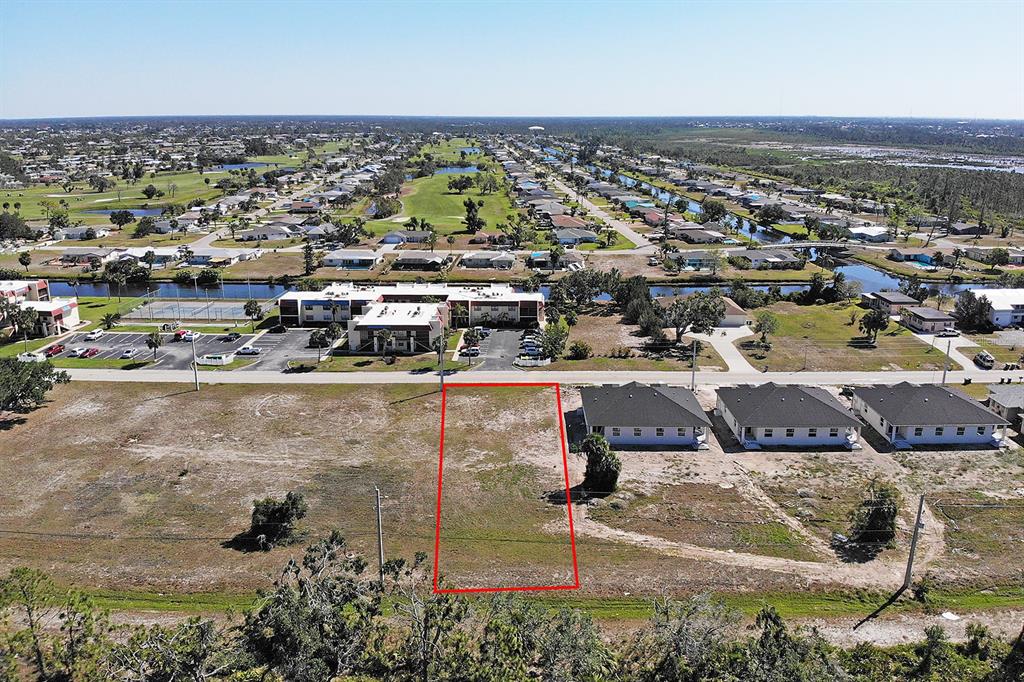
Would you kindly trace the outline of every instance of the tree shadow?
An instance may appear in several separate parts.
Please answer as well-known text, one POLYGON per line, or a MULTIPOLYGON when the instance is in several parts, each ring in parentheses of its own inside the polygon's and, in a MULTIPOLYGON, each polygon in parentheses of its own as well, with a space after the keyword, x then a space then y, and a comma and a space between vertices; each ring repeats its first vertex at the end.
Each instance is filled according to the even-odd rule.
POLYGON ((875 559, 886 548, 887 543, 868 541, 847 540, 845 542, 833 537, 830 545, 838 558, 845 563, 866 563, 875 559))
POLYGON ((8 416, 0 418, 0 431, 7 431, 12 429, 27 422, 26 418, 22 416, 8 416))

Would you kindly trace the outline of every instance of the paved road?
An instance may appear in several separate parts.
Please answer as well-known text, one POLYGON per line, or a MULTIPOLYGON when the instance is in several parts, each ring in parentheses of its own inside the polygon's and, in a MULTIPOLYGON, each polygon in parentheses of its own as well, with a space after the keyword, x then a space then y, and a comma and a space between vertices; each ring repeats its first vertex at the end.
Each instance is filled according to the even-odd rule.
POLYGON ((559 179, 552 177, 551 179, 558 188, 578 200, 580 204, 592 214, 600 218, 631 241, 638 246, 631 252, 654 252, 654 246, 648 238, 636 231, 627 223, 612 216, 592 202, 575 191, 559 179))
MULTIPOLYGON (((819 372, 723 372, 699 371, 696 376, 698 385, 732 385, 746 383, 763 383, 769 381, 810 385, 866 384, 907 382, 920 383, 940 383, 942 370, 931 371, 819 372)), ((681 385, 689 384, 690 373, 686 371, 500 371, 474 370, 447 373, 447 382, 558 382, 571 384, 621 383, 633 380, 644 383, 659 382, 681 385)), ((299 384, 429 384, 438 382, 438 373, 372 372, 315 372, 303 374, 288 374, 276 371, 255 370, 213 373, 200 378, 206 383, 299 384)), ((72 380, 80 381, 187 383, 192 381, 191 371, 153 369, 132 371, 93 369, 69 369, 72 380)), ((948 384, 957 386, 967 377, 978 383, 993 383, 1006 376, 1003 372, 988 372, 968 367, 966 371, 948 372, 948 384)))

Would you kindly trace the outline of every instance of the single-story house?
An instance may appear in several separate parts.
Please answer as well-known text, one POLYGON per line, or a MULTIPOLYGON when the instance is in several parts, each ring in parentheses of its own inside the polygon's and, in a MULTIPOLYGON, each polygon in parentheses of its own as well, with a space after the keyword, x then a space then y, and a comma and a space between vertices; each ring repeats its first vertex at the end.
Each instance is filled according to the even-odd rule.
POLYGON ((310 198, 308 199, 302 199, 292 200, 289 211, 293 213, 315 213, 321 210, 320 202, 310 198))
POLYGON ((606 385, 581 388, 583 416, 588 433, 602 434, 611 445, 656 446, 705 446, 706 436, 711 424, 692 391, 686 388, 661 385, 648 385, 632 382, 622 385, 606 385))
POLYGON ((822 388, 794 385, 780 385, 770 382, 766 384, 719 388, 716 412, 721 416, 742 446, 747 449, 758 449, 764 446, 805 447, 834 447, 859 448, 860 423, 849 409, 843 406, 834 395, 822 388))
MULTIPOLYGON (((748 313, 732 299, 726 296, 721 296, 725 307, 725 314, 718 327, 741 327, 750 323, 751 319, 748 313)), ((668 296, 660 296, 654 300, 664 308, 668 308, 676 299, 686 297, 668 296)))
POLYGON ((900 311, 902 323, 913 331, 932 334, 947 329, 952 329, 955 325, 955 318, 948 313, 929 307, 917 305, 903 307, 900 311))
POLYGON ((969 234, 971 235, 984 234, 985 230, 978 224, 971 224, 963 222, 957 222, 950 226, 948 230, 949 234, 962 235, 969 234))
POLYGON ((939 266, 945 263, 946 253, 932 249, 914 248, 904 248, 891 248, 888 255, 888 259, 899 262, 917 262, 922 264, 939 266))
POLYGON ((384 255, 378 251, 373 251, 366 249, 338 249, 328 252, 324 257, 324 265, 328 267, 335 267, 341 269, 371 269, 381 262, 384 255))
MULTIPOLYGON (((991 263, 993 260, 993 253, 997 247, 981 247, 973 246, 965 248, 965 253, 968 258, 984 263, 991 263)), ((1006 251, 1009 265, 1020 265, 1024 264, 1024 250, 1017 248, 1004 248, 1003 251, 1006 251)))
POLYGON ((90 232, 94 233, 95 238, 102 238, 110 235, 110 230, 101 227, 89 226, 74 226, 56 229, 54 232, 55 239, 70 240, 82 240, 87 239, 90 232))
POLYGON ((982 445, 993 444, 1004 439, 1008 421, 957 390, 944 386, 932 384, 918 385, 904 382, 890 386, 881 385, 854 388, 852 400, 854 412, 888 441, 898 448, 908 448, 917 445, 982 445))
POLYGON ((476 251, 467 253, 462 255, 459 261, 460 265, 467 268, 484 268, 511 269, 517 260, 514 254, 506 251, 476 251))
POLYGON ((676 263, 682 268, 691 268, 697 270, 709 269, 713 266, 716 259, 722 257, 715 252, 700 250, 693 250, 691 251, 681 251, 671 252, 666 255, 666 258, 676 263))
POLYGON ((527 257, 527 266, 533 268, 541 270, 550 270, 554 269, 569 270, 579 270, 585 268, 585 261, 582 255, 571 251, 562 254, 556 266, 551 263, 551 252, 547 250, 531 252, 527 257))
POLYGON ((301 235, 298 231, 286 225, 273 223, 254 226, 256 227, 236 233, 238 241, 279 240, 286 240, 301 235))
POLYGON ((880 310, 889 315, 897 314, 903 308, 920 306, 920 301, 898 291, 886 290, 866 293, 861 294, 861 303, 874 310, 880 310))
POLYGON ((864 242, 879 243, 890 241, 889 230, 887 227, 874 225, 859 225, 857 226, 850 226, 848 229, 851 239, 859 240, 864 242))
POLYGON ((728 257, 740 259, 756 269, 798 269, 803 268, 805 262, 791 252, 784 250, 758 249, 744 249, 730 252, 728 257))
POLYGON ((591 243, 596 242, 598 237, 596 233, 590 230, 570 228, 571 229, 558 229, 553 231, 554 236, 560 244, 567 245, 577 245, 583 243, 591 243))
POLYGON ((419 250, 400 251, 394 263, 395 268, 403 269, 426 270, 440 270, 445 264, 449 260, 448 256, 439 252, 434 252, 419 250))
POLYGON ((61 255, 59 260, 63 263, 76 264, 88 264, 95 260, 102 264, 116 259, 119 255, 121 251, 111 248, 72 247, 64 250, 61 255))
POLYGON ((587 227, 587 222, 580 218, 569 215, 563 214, 561 215, 554 215, 550 216, 550 221, 553 228, 560 229, 583 229, 587 227))
POLYGON ((387 244, 426 243, 429 239, 430 231, 426 230, 396 230, 386 234, 380 239, 380 243, 387 244))
POLYGON ((990 384, 988 390, 987 405, 993 412, 1009 422, 1010 424, 1020 426, 1022 414, 1024 414, 1024 384, 990 384))

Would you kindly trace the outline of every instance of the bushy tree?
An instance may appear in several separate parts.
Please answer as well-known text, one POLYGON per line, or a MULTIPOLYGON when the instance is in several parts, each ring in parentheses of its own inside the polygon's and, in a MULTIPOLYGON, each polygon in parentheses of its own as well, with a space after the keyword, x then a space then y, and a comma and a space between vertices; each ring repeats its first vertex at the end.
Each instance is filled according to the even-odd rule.
POLYGON ((987 330, 992 327, 991 317, 992 311, 992 304, 985 295, 978 296, 973 291, 965 290, 959 294, 952 314, 956 318, 958 326, 965 331, 987 330))
POLYGON ((621 468, 621 462, 616 454, 612 451, 608 442, 601 434, 589 434, 584 440, 581 446, 581 455, 586 458, 586 466, 583 487, 589 494, 600 495, 606 495, 615 492, 621 468))
POLYGON ((889 315, 885 311, 879 310, 871 310, 864 314, 859 321, 859 328, 864 335, 868 338, 873 345, 876 341, 879 333, 887 329, 890 323, 889 315))
POLYGON ((856 543, 877 544, 892 546, 895 537, 897 520, 903 497, 893 483, 882 481, 872 480, 867 488, 864 499, 850 514, 850 532, 851 540, 856 543))
POLYGON ((70 382, 70 378, 66 371, 55 369, 50 362, 25 362, 12 358, 0 358, 0 413, 9 412, 17 412, 29 410, 43 403, 47 393, 57 385, 70 382))
POLYGON ((294 491, 289 491, 283 500, 270 497, 254 501, 250 528, 248 533, 251 538, 259 540, 263 547, 269 549, 275 545, 292 540, 295 529, 295 524, 305 516, 308 510, 308 506, 302 494, 294 491))

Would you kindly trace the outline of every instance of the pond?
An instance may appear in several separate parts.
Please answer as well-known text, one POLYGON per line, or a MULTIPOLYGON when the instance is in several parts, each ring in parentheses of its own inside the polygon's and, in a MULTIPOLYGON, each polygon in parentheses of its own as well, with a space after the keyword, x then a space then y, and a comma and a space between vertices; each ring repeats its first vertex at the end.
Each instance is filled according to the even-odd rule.
POLYGON ((163 214, 163 209, 157 208, 130 208, 128 209, 120 209, 88 210, 83 211, 82 213, 98 215, 109 215, 118 210, 129 210, 135 217, 152 216, 159 216, 163 214))
POLYGON ((463 147, 459 149, 460 152, 464 152, 467 154, 476 154, 481 153, 481 149, 479 147, 471 146, 463 147))
POLYGON ((253 168, 268 167, 270 164, 263 162, 245 162, 247 163, 229 164, 224 164, 210 168, 211 171, 220 171, 243 170, 253 168))
POLYGON ((455 166, 441 167, 434 171, 434 175, 455 174, 467 174, 480 172, 476 166, 467 166, 463 167, 455 166))

